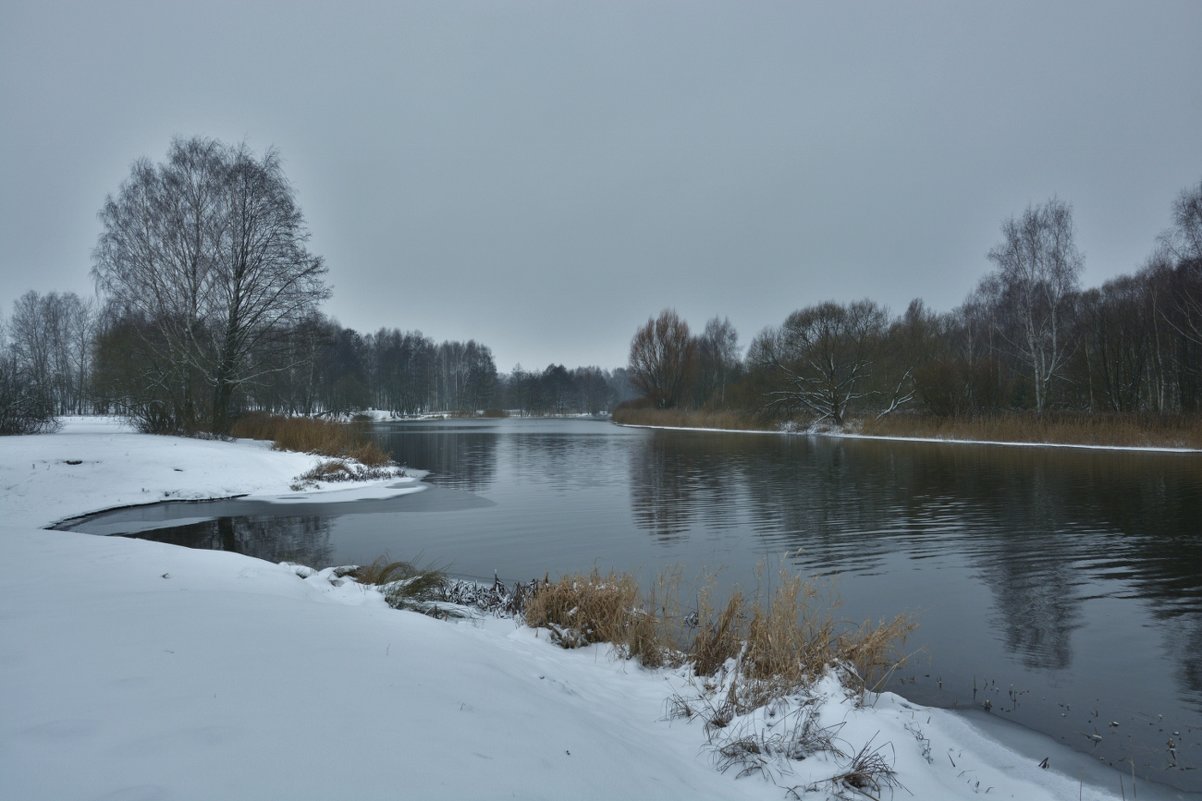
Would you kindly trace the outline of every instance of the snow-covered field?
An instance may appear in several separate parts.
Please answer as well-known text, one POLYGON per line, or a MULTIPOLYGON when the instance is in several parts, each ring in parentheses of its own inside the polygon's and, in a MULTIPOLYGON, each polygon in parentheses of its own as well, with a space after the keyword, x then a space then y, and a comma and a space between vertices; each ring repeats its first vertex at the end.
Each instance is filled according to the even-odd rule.
MULTIPOLYGON (((818 753, 802 761, 769 761, 768 774, 736 778, 738 766, 721 774, 701 723, 667 718, 670 696, 697 694, 685 670, 645 670, 601 647, 565 652, 513 621, 491 618, 451 623, 390 609, 378 592, 333 577, 228 553, 188 550, 158 543, 36 529, 41 525, 109 506, 171 498, 286 493, 294 477, 311 466, 315 457, 274 452, 259 444, 210 442, 134 434, 116 423, 73 421, 57 434, 0 440, 0 799, 71 799, 566 798, 785 798, 787 786, 816 799, 855 792, 832 781, 864 745, 897 771, 896 798, 1120 799, 1119 776, 1028 732, 977 727, 955 713, 914 706, 889 693, 861 708, 830 678, 816 686, 811 711, 847 756, 818 753)), ((788 731, 801 714, 797 705, 778 711, 765 735, 788 731)), ((1138 798, 1156 799, 1158 789, 1140 784, 1138 798)), ((413 482, 390 489, 412 492, 413 482)))

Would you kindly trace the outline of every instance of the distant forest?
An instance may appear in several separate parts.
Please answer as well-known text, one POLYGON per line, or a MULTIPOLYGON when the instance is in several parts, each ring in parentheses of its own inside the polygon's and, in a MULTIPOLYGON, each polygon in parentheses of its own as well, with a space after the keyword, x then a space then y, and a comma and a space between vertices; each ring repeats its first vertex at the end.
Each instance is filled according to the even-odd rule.
POLYGON ((1141 269, 1088 290, 1080 287, 1083 258, 1075 246, 1071 206, 1055 198, 1002 223, 1000 241, 987 253, 992 266, 961 307, 936 314, 917 298, 898 316, 868 298, 844 304, 832 301, 803 307, 756 335, 741 356, 735 333, 726 320, 714 317, 697 336, 673 310, 666 309, 635 332, 631 345, 629 375, 643 398, 625 413, 625 420, 671 420, 665 415, 639 414, 639 410, 734 411, 755 421, 842 425, 851 420, 876 420, 898 412, 945 418, 970 418, 1019 412, 1124 415, 1195 415, 1202 406, 1202 184, 1183 191, 1172 205, 1171 225, 1152 245, 1152 255, 1141 269))
POLYGON ((141 160, 101 209, 102 232, 93 255, 94 302, 70 293, 26 293, 0 325, 0 433, 37 431, 63 414, 108 413, 127 415, 149 432, 224 432, 245 412, 342 415, 373 407, 406 417, 434 412, 552 414, 658 411, 737 413, 743 420, 844 423, 902 412, 956 418, 1020 411, 1194 416, 1202 403, 1202 181, 1180 193, 1144 267, 1092 289, 1080 288, 1083 258, 1076 248, 1071 206, 1055 198, 1002 222, 1000 239, 988 253, 992 268, 961 307, 937 314, 917 298, 898 316, 871 300, 806 305, 753 337, 744 351, 729 320, 714 317, 696 334, 669 308, 634 332, 626 368, 550 366, 499 374, 489 346, 475 341, 437 343, 417 331, 356 332, 323 315, 319 306, 329 296, 323 260, 307 251, 308 231, 274 150, 261 155, 208 138, 175 139, 164 163, 141 160))
MULTIPOLYGON (((417 331, 386 329, 364 335, 318 313, 280 331, 262 351, 253 353, 254 373, 233 395, 232 418, 252 410, 289 415, 349 415, 372 407, 406 417, 438 412, 465 415, 506 410, 528 415, 603 414, 634 395, 625 370, 551 365, 542 370, 498 373, 489 347, 471 340, 436 342, 417 331)), ((142 386, 152 370, 129 356, 140 351, 139 323, 114 313, 113 308, 81 300, 75 293, 27 293, 15 302, 0 357, 0 408, 14 431, 18 418, 47 422, 55 416, 93 413, 129 415, 153 431, 207 430, 203 418, 188 426, 169 415, 165 389, 142 386)))

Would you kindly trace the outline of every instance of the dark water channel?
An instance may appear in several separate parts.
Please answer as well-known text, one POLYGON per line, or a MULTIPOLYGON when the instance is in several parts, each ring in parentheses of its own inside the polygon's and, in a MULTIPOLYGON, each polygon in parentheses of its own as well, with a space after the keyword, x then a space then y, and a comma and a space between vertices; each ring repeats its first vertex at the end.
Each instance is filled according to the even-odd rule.
POLYGON ((376 437, 404 463, 431 471, 426 492, 386 501, 294 507, 242 501, 155 506, 121 511, 73 523, 74 530, 135 535, 194 547, 220 548, 319 566, 369 561, 381 554, 443 566, 454 574, 512 580, 596 568, 633 571, 648 580, 665 567, 679 567, 687 579, 716 571, 719 584, 755 590, 758 564, 818 577, 824 591, 841 599, 838 616, 851 622, 908 612, 920 624, 907 649, 921 649, 892 680, 891 688, 920 703, 978 709, 988 700, 993 714, 1037 730, 1126 771, 1190 791, 1202 791, 1202 455, 908 443, 633 430, 594 421, 509 421, 381 424, 376 437))

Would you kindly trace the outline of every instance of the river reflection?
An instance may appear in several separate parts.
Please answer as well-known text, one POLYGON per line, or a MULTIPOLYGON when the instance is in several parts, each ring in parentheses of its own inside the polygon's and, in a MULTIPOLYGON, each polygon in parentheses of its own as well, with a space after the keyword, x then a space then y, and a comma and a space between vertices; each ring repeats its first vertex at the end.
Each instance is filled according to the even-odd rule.
MULTIPOLYGON (((909 612, 920 625, 909 646, 921 650, 893 678, 893 688, 922 703, 969 707, 990 699, 994 715, 1011 718, 1114 764, 1134 762, 1141 775, 1202 791, 1202 458, 1197 455, 933 444, 632 430, 597 422, 508 420, 382 425, 377 439, 406 464, 432 471, 429 491, 390 502, 306 508, 306 518, 287 507, 221 505, 206 521, 201 503, 139 513, 139 536, 320 565, 365 562, 383 553, 445 565, 462 575, 516 579, 597 568, 632 571, 647 580, 664 568, 679 568, 686 578, 718 573, 721 586, 754 590, 764 564, 816 577, 843 600, 838 614, 851 623, 909 612), (1175 764, 1165 748, 1170 735, 1176 740, 1175 764), (172 529, 171 514, 189 521, 172 529)), ((98 518, 72 527, 108 533, 121 530, 122 520, 98 518)))
POLYGON ((188 547, 242 553, 275 562, 292 562, 305 565, 327 565, 331 563, 333 551, 329 538, 330 524, 328 519, 320 517, 278 516, 256 517, 223 517, 155 531, 154 540, 188 547))

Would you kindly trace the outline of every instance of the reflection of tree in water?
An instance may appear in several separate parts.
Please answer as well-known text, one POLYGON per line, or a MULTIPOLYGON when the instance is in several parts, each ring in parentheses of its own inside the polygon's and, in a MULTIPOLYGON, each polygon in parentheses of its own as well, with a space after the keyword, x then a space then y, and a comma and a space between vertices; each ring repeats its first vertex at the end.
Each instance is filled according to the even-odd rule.
POLYGON ((1073 663, 1073 632, 1085 621, 1089 596, 1135 595, 1150 602, 1153 615, 1166 622, 1166 635, 1183 644, 1176 648, 1185 686, 1198 691, 1202 682, 1197 653, 1184 645, 1202 624, 1202 478, 1171 457, 1153 454, 816 440, 804 438, 705 437, 654 435, 631 449, 629 476, 635 523, 662 538, 679 538, 692 529, 714 529, 724 513, 733 525, 753 530, 767 552, 787 552, 800 572, 874 571, 897 552, 914 559, 948 556, 964 561, 994 595, 994 613, 980 624, 994 629, 1012 654, 1029 668, 1062 669, 1073 663), (744 508, 733 509, 730 498, 740 498, 744 508))
POLYGON ((461 425, 440 425, 431 423, 389 430, 377 434, 376 441, 388 451, 398 463, 431 472, 430 483, 471 491, 485 490, 496 480, 498 435, 494 429, 461 425))
POLYGON ((763 469, 747 476, 747 493, 754 507, 754 530, 773 548, 793 552, 792 562, 803 572, 832 573, 852 570, 864 572, 879 567, 884 554, 896 548, 889 541, 894 527, 904 528, 907 521, 882 506, 886 498, 872 485, 880 483, 881 477, 849 457, 841 443, 815 445, 807 439, 779 440, 777 451, 763 469))
POLYGON ((591 486, 599 480, 598 464, 612 459, 622 446, 608 437, 558 433, 518 433, 507 436, 501 446, 510 448, 504 458, 505 469, 513 471, 518 479, 547 485, 556 490, 569 491, 591 486))
MULTIPOLYGON (((1186 521, 1202 519, 1197 485, 1174 486, 1188 480, 1170 464, 1101 453, 854 442, 829 442, 800 439, 762 443, 756 469, 734 474, 746 483, 752 529, 771 547, 796 552, 795 563, 801 571, 873 570, 889 552, 902 550, 913 559, 958 552, 966 557, 996 596, 997 614, 988 624, 998 628, 1009 647, 1030 667, 1065 667, 1071 662, 1071 632, 1081 623, 1082 583, 1113 578, 1116 560, 1147 597, 1202 593, 1202 578, 1187 566, 1202 564, 1202 538, 1186 521)), ((1201 601, 1192 606, 1194 615, 1202 615, 1201 601)))
POLYGON ((173 528, 140 533, 136 537, 193 548, 236 552, 273 562, 289 561, 320 568, 330 566, 332 550, 329 540, 330 527, 328 518, 312 516, 272 517, 227 517, 173 528))
POLYGON ((1018 469, 995 470, 990 515, 1001 523, 993 536, 977 537, 975 552, 980 555, 979 573, 993 591, 998 603, 993 624, 1004 632, 1008 649, 1028 667, 1062 669, 1072 664, 1072 631, 1080 625, 1082 601, 1076 565, 1079 557, 1088 553, 1087 539, 1074 534, 1062 485, 1063 473, 1038 461, 1018 469))
POLYGON ((901 445, 887 449, 894 464, 890 489, 896 503, 905 507, 916 525, 906 544, 909 549, 945 548, 967 555, 996 596, 998 613, 992 623, 1004 632, 1006 644, 1030 667, 1062 668, 1072 663, 1071 633, 1081 623, 1083 599, 1091 594, 1134 594, 1150 601, 1157 617, 1185 616, 1176 625, 1202 622, 1202 529, 1202 483, 1169 456, 1044 449, 901 445))
POLYGON ((662 541, 669 542, 682 538, 687 532, 691 521, 690 490, 688 474, 688 460, 682 457, 676 449, 665 446, 665 440, 657 435, 644 439, 645 447, 631 447, 629 476, 631 493, 631 507, 636 525, 649 531, 662 541))
POLYGON ((1004 632, 1007 649, 1021 658, 1024 665, 1031 668, 1064 669, 1072 664, 1071 634, 1080 624, 1082 599, 1075 591, 1071 565, 1045 550, 1036 558, 1026 559, 1016 550, 995 552, 995 561, 982 567, 982 577, 992 588, 997 600, 997 609, 992 621, 994 627, 1004 632))
POLYGON ((749 474, 760 470, 761 450, 750 438, 718 434, 655 432, 635 444, 623 446, 629 454, 628 480, 635 523, 665 541, 680 539, 691 530, 708 533, 741 527, 747 519, 747 510, 740 507, 742 486, 754 484, 749 474))

